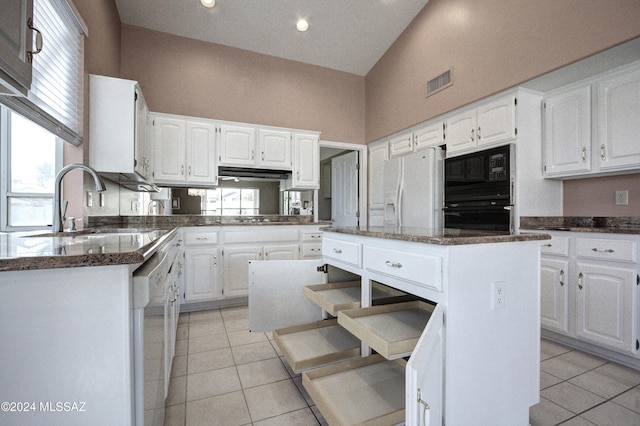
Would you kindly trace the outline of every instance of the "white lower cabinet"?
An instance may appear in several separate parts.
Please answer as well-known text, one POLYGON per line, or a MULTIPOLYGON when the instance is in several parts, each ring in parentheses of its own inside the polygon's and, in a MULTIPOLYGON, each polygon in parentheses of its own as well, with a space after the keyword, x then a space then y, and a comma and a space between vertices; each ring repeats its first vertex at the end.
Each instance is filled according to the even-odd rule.
POLYGON ((274 340, 293 370, 302 373, 303 385, 330 425, 445 424, 468 425, 474 424, 528 425, 529 407, 539 401, 539 308, 532 300, 538 295, 539 269, 539 249, 536 241, 502 244, 445 246, 330 232, 324 232, 322 260, 276 261, 252 261, 249 265, 249 322, 251 331, 273 331, 274 340), (491 303, 494 282, 500 282, 507 295, 507 306, 496 310, 491 303))
POLYGON ((603 356, 609 356, 620 362, 640 366, 636 359, 640 358, 638 330, 640 326, 640 317, 638 311, 638 258, 637 249, 640 237, 632 235, 600 233, 550 232, 553 240, 542 244, 541 275, 541 324, 543 328, 557 334, 550 336, 568 343, 587 342, 593 351, 603 356), (627 359, 618 357, 611 352, 626 355, 627 359))
POLYGON ((222 298, 222 284, 219 265, 220 255, 218 228, 208 227, 191 227, 182 229, 185 246, 185 265, 184 302, 187 303, 218 299, 222 298))

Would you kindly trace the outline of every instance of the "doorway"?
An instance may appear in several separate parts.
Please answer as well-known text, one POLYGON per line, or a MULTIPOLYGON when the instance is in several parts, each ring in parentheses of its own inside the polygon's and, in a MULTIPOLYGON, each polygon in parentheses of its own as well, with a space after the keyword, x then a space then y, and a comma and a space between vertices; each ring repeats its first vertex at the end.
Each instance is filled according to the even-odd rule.
POLYGON ((326 141, 320 141, 320 188, 317 192, 317 199, 314 204, 318 206, 318 212, 317 221, 332 221, 335 226, 367 226, 366 204, 367 182, 367 146, 363 145, 326 141))

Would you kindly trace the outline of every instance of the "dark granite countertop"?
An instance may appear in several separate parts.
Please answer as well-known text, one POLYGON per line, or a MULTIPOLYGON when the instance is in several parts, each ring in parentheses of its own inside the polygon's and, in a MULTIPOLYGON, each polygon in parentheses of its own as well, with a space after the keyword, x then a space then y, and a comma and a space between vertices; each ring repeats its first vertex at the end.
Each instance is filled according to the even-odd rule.
POLYGON ((450 229, 440 229, 396 227, 326 227, 323 231, 380 238, 440 245, 461 245, 495 243, 538 240, 550 239, 550 236, 543 234, 524 233, 520 234, 510 234, 507 232, 472 230, 450 229))
POLYGON ((520 217, 520 228, 524 230, 532 230, 555 231, 609 233, 630 234, 640 234, 640 217, 583 217, 556 216, 552 217, 520 217))
POLYGON ((175 233, 175 229, 104 228, 54 234, 44 232, 12 233, 0 235, 0 271, 13 271, 111 265, 135 264, 141 263, 149 257, 166 241, 175 233))

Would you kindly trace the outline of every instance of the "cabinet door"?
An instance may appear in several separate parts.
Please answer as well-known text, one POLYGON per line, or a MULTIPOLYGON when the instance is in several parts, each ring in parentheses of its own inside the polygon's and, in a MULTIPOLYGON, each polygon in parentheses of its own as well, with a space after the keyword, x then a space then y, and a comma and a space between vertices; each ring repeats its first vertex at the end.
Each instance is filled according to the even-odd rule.
POLYGON ((600 266, 583 263, 577 263, 577 269, 578 273, 576 297, 576 336, 627 353, 636 353, 634 342, 635 334, 635 320, 633 311, 637 295, 636 276, 636 271, 630 269, 606 266, 600 266))
POLYGON ((197 301, 218 299, 222 297, 222 290, 219 284, 218 269, 219 248, 205 247, 207 248, 187 248, 185 251, 186 267, 185 282, 185 302, 190 302, 197 301))
POLYGON ((389 140, 389 158, 395 158, 411 152, 413 151, 413 134, 411 133, 401 135, 397 136, 389 140))
POLYGON ((186 178, 188 182, 201 183, 211 185, 217 184, 217 163, 215 139, 216 130, 215 125, 211 122, 186 121, 186 166, 187 164, 186 178))
POLYGON ((139 174, 145 178, 149 178, 151 170, 151 159, 148 123, 149 110, 141 91, 136 86, 135 91, 135 127, 134 170, 139 174))
POLYGON ((471 150, 477 146, 476 135, 476 110, 472 109, 453 116, 446 120, 446 145, 448 154, 462 151, 471 150))
POLYGON ((185 121, 178 119, 162 117, 155 117, 154 122, 154 147, 155 151, 154 166, 155 171, 154 180, 160 183, 164 181, 168 183, 185 180, 185 121))
POLYGON ((32 19, 33 13, 33 0, 9 0, 3 2, 0 17, 0 93, 6 93, 5 89, 12 94, 26 94, 31 85, 32 77, 32 66, 27 54, 32 48, 32 32, 28 25, 28 20, 32 19))
POLYGON ((406 366, 405 387, 406 409, 404 422, 408 425, 422 425, 426 424, 434 426, 442 425, 444 410, 443 398, 444 390, 443 378, 444 374, 444 315, 442 305, 437 305, 430 318, 406 366))
POLYGON ((228 166, 254 166, 256 162, 255 158, 256 152, 256 147, 255 128, 246 126, 225 125, 220 125, 219 165, 228 166))
POLYGON ((283 131, 258 129, 258 141, 260 149, 258 160, 259 167, 274 169, 291 170, 292 166, 291 161, 291 133, 283 131))
POLYGON ((319 139, 317 135, 305 134, 295 134, 293 142, 293 151, 294 155, 292 173, 293 188, 308 189, 319 189, 319 139))
POLYGON ((437 122, 418 130, 414 132, 414 137, 413 141, 414 145, 413 151, 419 151, 432 146, 439 146, 444 144, 444 124, 441 120, 437 122))
POLYGON ((224 297, 245 296, 248 294, 248 269, 249 261, 258 260, 262 260, 262 246, 248 246, 244 247, 226 247, 223 252, 224 266, 224 297))
POLYGON ((299 257, 299 246, 296 244, 291 244, 287 245, 282 245, 264 246, 264 260, 297 260, 299 257))
POLYGON ((583 173, 591 170, 591 86, 587 85, 548 97, 544 103, 544 139, 543 143, 544 155, 544 176, 559 176, 583 173))
POLYGON ((640 68, 635 70, 611 77, 598 84, 598 117, 597 121, 598 131, 598 161, 600 170, 619 170, 633 168, 640 168, 640 68))
POLYGON ((545 328, 562 333, 568 334, 568 292, 569 262, 566 260, 554 260, 543 258, 541 261, 541 325, 545 328))
POLYGON ((511 95, 501 99, 496 100, 480 106, 477 109, 477 123, 476 136, 478 147, 515 140, 515 96, 511 95))
POLYGON ((381 144, 369 147, 369 210, 384 209, 384 172, 385 162, 388 158, 388 147, 387 143, 381 144))

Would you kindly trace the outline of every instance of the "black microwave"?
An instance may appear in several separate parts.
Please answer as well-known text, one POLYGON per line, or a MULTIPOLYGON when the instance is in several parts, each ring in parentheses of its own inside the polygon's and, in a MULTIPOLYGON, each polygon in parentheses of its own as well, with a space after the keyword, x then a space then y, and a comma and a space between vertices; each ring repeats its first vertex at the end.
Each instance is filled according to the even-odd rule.
POLYGON ((497 202, 502 205, 512 205, 512 168, 511 157, 512 145, 506 145, 500 147, 445 159, 445 183, 444 194, 445 204, 453 202, 497 202))

